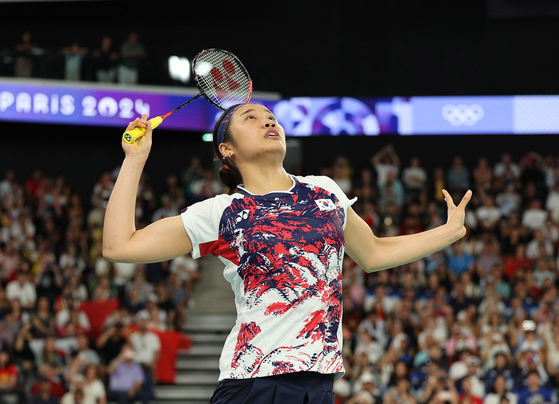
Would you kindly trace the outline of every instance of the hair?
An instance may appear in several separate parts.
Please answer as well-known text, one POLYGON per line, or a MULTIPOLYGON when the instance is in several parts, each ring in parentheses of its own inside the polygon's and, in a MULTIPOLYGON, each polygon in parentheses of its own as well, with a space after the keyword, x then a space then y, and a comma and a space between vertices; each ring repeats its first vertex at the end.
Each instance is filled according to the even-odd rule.
MULTIPOLYGON (((223 119, 232 109, 237 107, 239 105, 234 105, 225 110, 215 124, 213 132, 213 140, 214 150, 216 154, 216 158, 224 163, 224 166, 219 169, 219 176, 221 181, 227 189, 227 193, 230 195, 237 191, 237 186, 243 183, 243 179, 239 170, 233 161, 224 157, 223 159, 220 158, 221 154, 219 150, 219 145, 217 142, 217 135, 218 129, 223 119), (226 166, 224 160, 224 159, 227 161, 226 166)), ((224 131, 223 142, 228 142, 235 144, 229 129, 231 121, 229 120, 224 131)))

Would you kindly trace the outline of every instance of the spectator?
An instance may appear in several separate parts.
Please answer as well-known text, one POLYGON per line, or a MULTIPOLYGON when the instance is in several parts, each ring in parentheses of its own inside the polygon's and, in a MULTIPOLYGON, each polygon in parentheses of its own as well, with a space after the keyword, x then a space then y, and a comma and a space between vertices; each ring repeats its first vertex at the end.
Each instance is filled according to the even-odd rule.
POLYGON ((405 188, 406 192, 406 200, 409 204, 418 194, 420 190, 425 190, 427 186, 427 173, 425 169, 421 166, 421 161, 419 157, 415 156, 410 159, 409 167, 404 168, 402 175, 402 182, 405 188))
POLYGON ((134 361, 135 355, 133 350, 128 346, 124 346, 119 356, 112 361, 108 367, 109 379, 109 391, 107 395, 108 400, 115 401, 119 404, 127 404, 136 401, 140 401, 144 404, 148 404, 149 398, 142 392, 142 386, 145 380, 143 371, 140 365, 134 361))
POLYGON ((516 212, 520 210, 522 201, 520 196, 516 190, 515 184, 514 182, 507 183, 502 192, 499 193, 495 199, 495 203, 502 217, 506 217, 510 215, 512 211, 516 212))
POLYGON ((222 186, 220 182, 215 179, 213 169, 206 169, 202 178, 191 182, 190 187, 190 191, 191 197, 193 202, 200 201, 210 198, 221 193, 222 191, 222 186))
POLYGON ((65 80, 74 81, 80 81, 82 76, 82 61, 84 57, 87 53, 87 49, 83 47, 82 48, 78 42, 73 42, 70 47, 63 47, 62 52, 65 57, 65 61, 64 76, 65 80))
POLYGON ((448 260, 447 265, 453 277, 458 277, 464 272, 473 270, 473 265, 475 262, 475 258, 470 254, 465 253, 463 250, 463 241, 459 241, 452 245, 452 254, 448 260))
POLYGON ((506 398, 510 404, 517 404, 518 400, 518 396, 514 393, 509 390, 506 385, 506 378, 502 375, 496 376, 492 385, 492 392, 486 395, 483 404, 501 404, 501 399, 506 398))
POLYGON ((541 380, 539 373, 533 369, 526 376, 526 387, 519 391, 518 396, 518 404, 532 404, 534 399, 539 400, 540 402, 556 404, 558 402, 556 394, 554 390, 540 384, 541 380))
POLYGON ((516 183, 519 178, 521 173, 518 165, 512 161, 512 157, 511 154, 506 152, 501 155, 500 162, 495 165, 494 170, 494 175, 497 180, 503 185, 509 183, 516 183))
POLYGON ((161 345, 159 337, 157 334, 147 330, 147 320, 146 316, 141 316, 138 321, 138 331, 134 333, 130 336, 130 343, 135 352, 135 361, 141 365, 144 372, 144 385, 143 391, 149 398, 153 398, 152 385, 157 382, 157 365, 160 355, 161 349, 161 345))
POLYGON ((21 42, 16 45, 15 48, 16 56, 14 62, 14 73, 15 77, 27 77, 25 78, 33 77, 34 73, 33 56, 33 52, 39 50, 38 46, 32 42, 32 36, 30 31, 25 31, 22 36, 21 42))
POLYGON ((530 231, 534 231, 536 229, 540 229, 544 227, 548 215, 546 211, 542 208, 542 204, 541 200, 537 199, 532 199, 527 209, 525 209, 522 218, 522 225, 530 231))
POLYGON ((478 160, 478 165, 472 170, 474 182, 475 187, 480 187, 486 190, 490 190, 493 185, 493 171, 488 162, 486 157, 480 157, 478 160))
POLYGON ((32 332, 35 338, 41 338, 54 337, 56 334, 56 322, 53 314, 51 309, 49 300, 45 297, 41 297, 38 301, 37 307, 37 311, 31 319, 32 323, 32 332))
POLYGON ((18 300, 23 309, 33 309, 36 301, 36 289, 34 284, 29 279, 29 274, 27 269, 19 269, 17 272, 17 276, 16 280, 9 282, 6 288, 6 297, 10 300, 18 300))
POLYGON ((84 399, 97 404, 106 404, 106 393, 104 384, 101 381, 98 376, 98 368, 96 364, 90 364, 86 366, 84 372, 83 389, 84 399))
POLYGON ((462 156, 455 156, 453 159, 453 163, 451 167, 447 172, 446 176, 446 180, 447 186, 451 194, 456 191, 464 192, 470 188, 470 174, 467 168, 464 166, 462 156))
POLYGON ((380 190, 380 188, 384 187, 387 178, 388 172, 393 172, 394 178, 398 178, 400 167, 400 160, 394 149, 392 145, 388 144, 379 151, 371 158, 371 162, 376 171, 377 177, 377 186, 380 190))
POLYGON ((118 67, 118 83, 123 84, 137 84, 139 79, 140 60, 146 56, 146 52, 143 44, 139 42, 137 33, 134 32, 129 34, 128 39, 121 45, 120 52, 121 57, 120 64, 118 67))
POLYGON ((51 380, 46 377, 42 376, 38 379, 38 391, 32 398, 29 404, 59 404, 59 400, 52 392, 52 384, 51 380))
POLYGON ((478 207, 476 211, 477 220, 480 226, 482 231, 493 233, 495 232, 498 225, 501 217, 501 213, 494 203, 494 198, 490 195, 486 195, 482 202, 482 206, 478 207))
POLYGON ((102 38, 100 48, 95 50, 93 54, 95 58, 95 69, 96 81, 104 83, 114 83, 116 78, 116 67, 119 56, 118 52, 112 49, 112 39, 109 35, 102 38))

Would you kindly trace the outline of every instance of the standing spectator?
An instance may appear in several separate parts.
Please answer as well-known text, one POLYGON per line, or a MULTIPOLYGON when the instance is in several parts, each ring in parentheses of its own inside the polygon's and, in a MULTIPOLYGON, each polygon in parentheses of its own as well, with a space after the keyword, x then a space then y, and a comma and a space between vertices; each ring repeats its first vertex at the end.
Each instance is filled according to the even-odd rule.
POLYGON ((121 59, 118 69, 118 82, 121 84, 137 84, 139 79, 140 60, 146 56, 146 52, 143 44, 139 42, 137 33, 134 32, 129 34, 128 39, 122 44, 120 49, 121 59))
POLYGON ((27 269, 19 269, 17 272, 17 278, 11 282, 9 282, 6 288, 6 297, 10 300, 19 300, 23 309, 33 309, 36 301, 36 289, 34 284, 29 279, 29 274, 27 269))
POLYGON ((96 58, 95 69, 96 79, 98 82, 109 83, 114 83, 116 78, 116 66, 119 56, 118 52, 112 49, 112 38, 108 36, 102 37, 100 48, 94 51, 94 57, 96 58))
POLYGON ((115 401, 119 404, 127 404, 136 401, 140 401, 144 404, 148 404, 149 398, 143 393, 142 388, 144 381, 144 374, 140 365, 134 361, 135 357, 134 351, 128 346, 124 346, 118 357, 113 360, 108 367, 109 379, 109 391, 107 395, 108 400, 115 401))
POLYGON ((14 63, 14 73, 15 77, 27 77, 25 78, 33 77, 33 73, 34 68, 33 63, 33 51, 37 50, 38 46, 32 42, 32 36, 30 31, 25 31, 22 36, 21 42, 15 46, 15 53, 16 55, 14 63))
POLYGON ((65 80, 74 81, 81 81, 82 65, 82 61, 84 57, 87 52, 86 48, 80 46, 78 42, 73 42, 70 47, 65 47, 61 50, 65 57, 65 61, 64 76, 65 80))

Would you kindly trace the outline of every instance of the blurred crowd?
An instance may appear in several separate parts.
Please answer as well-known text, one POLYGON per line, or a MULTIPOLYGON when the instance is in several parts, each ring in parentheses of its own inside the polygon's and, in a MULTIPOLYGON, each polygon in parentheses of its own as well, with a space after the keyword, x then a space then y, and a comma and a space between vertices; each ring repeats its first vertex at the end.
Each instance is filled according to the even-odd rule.
MULTIPOLYGON (((447 210, 441 189, 448 189, 457 204, 468 189, 474 190, 466 215, 467 234, 462 240, 419 261, 367 275, 347 256, 344 261, 343 276, 344 313, 343 322, 345 376, 335 383, 336 404, 528 404, 557 403, 556 391, 559 384, 558 262, 559 222, 559 157, 529 152, 516 160, 510 155, 480 157, 476 164, 468 167, 461 156, 455 156, 451 165, 425 169, 421 160, 430 156, 419 154, 404 163, 390 144, 374 154, 368 162, 352 161, 341 154, 320 173, 332 177, 347 195, 359 197, 353 207, 378 236, 396 236, 428 230, 445 223, 447 210)), ((153 383, 158 383, 153 369, 160 347, 155 330, 183 330, 187 308, 193 304, 192 291, 202 276, 197 262, 188 255, 157 264, 114 264, 102 258, 101 241, 104 210, 119 170, 104 172, 93 187, 90 200, 84 202, 62 175, 50 178, 37 169, 29 178, 21 179, 10 169, 0 183, 0 402, 11 396, 21 400, 59 402, 149 400, 153 383), (117 300, 120 306, 107 319, 100 336, 91 336, 89 318, 81 309, 83 302, 117 300)), ((158 219, 178 214, 187 206, 223 192, 211 169, 204 168, 196 156, 181 173, 169 174, 163 189, 157 193, 145 174, 140 181, 136 206, 136 228, 141 228, 158 219)))
POLYGON ((408 162, 401 161, 395 149, 388 145, 375 154, 365 167, 356 172, 353 167, 356 163, 341 155, 324 173, 333 177, 347 194, 360 197, 354 208, 379 236, 397 236, 428 230, 445 223, 447 210, 441 190, 448 189, 457 204, 468 189, 473 189, 473 196, 466 213, 467 236, 448 248, 415 262, 370 274, 365 273, 347 256, 344 262, 343 277, 344 314, 343 320, 345 377, 335 383, 336 404, 529 404, 556 403, 559 384, 559 323, 555 320, 559 310, 558 288, 559 160, 557 156, 543 156, 531 151, 515 161, 508 152, 496 157, 493 165, 486 157, 479 157, 475 165, 467 166, 458 154, 449 167, 438 166, 429 172, 422 166, 421 158, 429 158, 427 154, 411 158, 408 162))
MULTIPOLYGON (((104 403, 108 400, 124 404, 132 400, 146 402, 153 399, 153 384, 158 383, 156 367, 161 351, 160 332, 182 332, 187 308, 193 305, 192 290, 201 277, 198 263, 188 255, 157 264, 126 264, 109 262, 102 257, 102 230, 105 208, 119 169, 103 173, 92 188, 91 199, 84 201, 61 174, 50 178, 37 168, 28 178, 20 179, 13 170, 8 170, 0 181, 0 403, 104 403), (103 315, 107 316, 99 332, 95 332, 93 325, 103 315), (93 313, 85 307, 96 307, 93 313), (102 314, 100 309, 107 307, 108 311, 102 314)), ((183 186, 176 176, 169 176, 164 192, 157 195, 143 177, 139 190, 136 212, 136 227, 142 228, 154 220, 176 214, 190 202, 205 198, 207 173, 194 160, 184 174, 189 183, 183 186)))
POLYGON ((137 84, 139 80, 141 66, 147 55, 146 49, 135 32, 131 32, 125 40, 117 44, 111 36, 102 37, 98 45, 90 50, 75 40, 60 49, 45 49, 35 41, 30 31, 24 31, 20 41, 9 51, 4 50, 4 63, 8 60, 12 61, 14 77, 28 78, 33 77, 56 77, 71 81, 95 81, 104 83, 137 84), (45 71, 51 69, 51 66, 60 66, 60 71, 55 73, 45 71))

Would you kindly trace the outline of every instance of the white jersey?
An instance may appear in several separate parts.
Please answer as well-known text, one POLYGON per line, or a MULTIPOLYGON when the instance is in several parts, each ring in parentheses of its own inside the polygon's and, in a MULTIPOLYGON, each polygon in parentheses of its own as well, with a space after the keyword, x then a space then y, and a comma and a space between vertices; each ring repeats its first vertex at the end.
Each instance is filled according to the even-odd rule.
POLYGON ((220 195, 188 207, 182 214, 182 220, 193 247, 192 255, 195 259, 208 254, 216 255, 225 265, 224 276, 231 283, 235 296, 237 320, 225 343, 221 357, 219 379, 242 379, 302 371, 314 371, 326 374, 343 375, 342 346, 342 262, 344 254, 344 231, 348 209, 355 200, 350 201, 333 180, 327 177, 309 176, 305 177, 292 177, 293 185, 288 191, 274 192, 263 195, 254 195, 239 186, 239 192, 232 195, 220 195))

